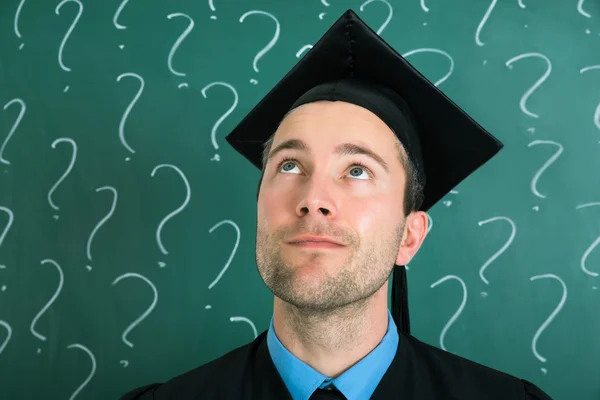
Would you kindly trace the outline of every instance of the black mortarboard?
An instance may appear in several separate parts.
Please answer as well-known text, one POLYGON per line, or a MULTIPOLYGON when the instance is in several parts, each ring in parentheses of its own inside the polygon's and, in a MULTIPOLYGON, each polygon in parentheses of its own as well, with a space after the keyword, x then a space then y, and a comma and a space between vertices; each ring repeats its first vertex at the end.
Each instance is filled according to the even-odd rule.
MULTIPOLYGON (((423 203, 418 210, 426 211, 468 176, 490 159, 502 148, 503 144, 484 129, 422 75, 360 19, 352 10, 347 10, 324 35, 285 76, 249 113, 226 138, 227 142, 257 168, 262 170, 262 156, 264 144, 277 129, 286 113, 300 104, 318 100, 342 100, 365 107, 380 117, 394 132, 404 146, 421 179, 425 183, 423 203)), ((406 273, 405 266, 396 266, 392 286, 392 316, 400 331, 410 333, 406 273)))

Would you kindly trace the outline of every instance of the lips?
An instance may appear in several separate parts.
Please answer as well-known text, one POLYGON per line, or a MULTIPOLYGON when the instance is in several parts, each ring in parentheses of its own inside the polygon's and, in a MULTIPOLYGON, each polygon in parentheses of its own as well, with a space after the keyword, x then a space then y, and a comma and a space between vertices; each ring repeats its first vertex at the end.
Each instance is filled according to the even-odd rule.
POLYGON ((309 235, 301 235, 287 242, 293 244, 313 244, 311 245, 321 244, 323 245, 328 244, 336 246, 343 246, 343 244, 334 239, 329 237, 309 235))
POLYGON ((342 248, 343 246, 329 242, 321 241, 302 241, 304 242, 300 242, 290 243, 291 245, 302 248, 342 248))

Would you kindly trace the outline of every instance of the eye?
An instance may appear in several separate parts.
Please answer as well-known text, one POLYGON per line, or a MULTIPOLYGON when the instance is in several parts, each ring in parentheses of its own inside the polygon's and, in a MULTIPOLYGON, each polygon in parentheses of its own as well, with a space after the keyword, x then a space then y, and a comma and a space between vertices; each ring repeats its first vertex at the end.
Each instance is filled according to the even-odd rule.
MULTIPOLYGON (((372 175, 368 168, 364 165, 358 161, 350 163, 352 167, 349 172, 350 176, 362 180, 366 180, 370 179, 372 175)), ((292 172, 295 168, 299 170, 296 164, 298 162, 292 158, 284 158, 278 165, 279 172, 292 172)))

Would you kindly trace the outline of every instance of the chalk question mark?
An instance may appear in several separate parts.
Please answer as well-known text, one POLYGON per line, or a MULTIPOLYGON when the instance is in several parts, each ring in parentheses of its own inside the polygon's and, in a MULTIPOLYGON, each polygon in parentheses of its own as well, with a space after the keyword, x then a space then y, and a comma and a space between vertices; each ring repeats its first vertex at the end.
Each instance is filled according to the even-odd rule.
MULTIPOLYGON (((239 228, 237 224, 230 220, 222 220, 209 229, 209 233, 212 233, 216 229, 222 225, 227 224, 232 225, 236 232, 236 241, 232 251, 224 267, 223 267, 218 275, 208 287, 209 290, 213 288, 220 280, 228 268, 232 261, 235 255, 240 241, 241 233, 239 228)), ((209 310, 212 306, 208 305, 204 307, 209 310)))
MULTIPOLYGON (((331 5, 326 1, 328 0, 321 0, 321 2, 325 7, 329 7, 331 5)), ((321 21, 326 14, 327 13, 323 12, 319 14, 319 19, 321 19, 321 21)))
MULTIPOLYGON (((586 266, 586 261, 591 252, 600 244, 600 235, 594 241, 585 251, 581 259, 580 264, 581 268, 583 272, 591 276, 596 277, 600 274, 596 272, 589 271, 586 266)), ((600 206, 600 202, 593 202, 595 203, 590 203, 578 205, 575 209, 579 209, 594 206, 600 206)), ((595 285, 593 289, 596 289, 595 285)), ((1 244, 1 239, 0 242, 1 244)))
POLYGON ((452 73, 454 69, 454 61, 452 57, 446 52, 442 50, 434 48, 420 48, 418 49, 412 50, 402 55, 405 59, 411 55, 419 53, 428 52, 440 54, 446 57, 450 62, 450 68, 447 74, 433 84, 437 87, 442 83, 448 79, 452 73))
POLYGON ((433 288, 442 283, 448 280, 452 279, 456 280, 461 284, 463 292, 463 298, 461 304, 458 309, 444 327, 440 335, 440 345, 443 350, 447 350, 444 344, 444 339, 446 334, 448 330, 460 315, 465 307, 467 299, 467 290, 466 286, 464 282, 460 277, 453 275, 447 275, 431 285, 430 287, 433 288))
MULTIPOLYGON (((599 103, 596 108, 594 115, 594 123, 596 127, 600 130, 600 103, 599 103)), ((585 67, 580 70, 580 74, 581 74, 590 70, 600 69, 600 65, 594 65, 596 66, 591 66, 585 67)))
POLYGON ((151 288, 153 292, 154 297, 152 302, 148 309, 133 322, 129 325, 127 329, 123 332, 122 337, 123 342, 130 347, 134 347, 133 343, 127 340, 127 335, 138 325, 151 313, 155 306, 157 302, 158 296, 158 292, 154 284, 147 278, 137 273, 125 273, 114 280, 111 285, 113 286, 117 283, 124 279, 129 278, 135 278, 140 279, 148 284, 151 288))
MULTIPOLYGON (((107 186, 96 189, 96 193, 97 192, 109 190, 113 195, 113 199, 110 211, 99 221, 91 233, 88 239, 86 247, 87 256, 89 261, 92 262, 91 250, 91 246, 93 239, 100 228, 105 224, 108 219, 110 219, 114 212, 116 207, 118 195, 116 189, 112 187, 107 186)), ((86 267, 90 272, 92 268, 89 264, 86 267)))
MULTIPOLYGON (((213 0, 208 0, 211 11, 215 12, 216 10, 215 6, 214 5, 213 0)), ((211 19, 215 20, 218 18, 214 15, 211 15, 211 19)))
MULTIPOLYGON (((194 27, 194 22, 192 18, 186 14, 180 13, 172 13, 167 16, 168 19, 172 19, 174 17, 183 17, 189 19, 189 25, 185 30, 179 37, 172 47, 168 57, 168 67, 171 72, 176 75, 181 76, 186 76, 185 73, 178 72, 173 69, 172 64, 172 59, 175 53, 179 47, 181 43, 188 35, 194 27)), ((178 88, 184 87, 188 87, 188 83, 181 83, 178 88)))
MULTIPOLYGON (((534 195, 541 198, 546 198, 546 196, 540 193, 537 189, 537 183, 539 179, 542 174, 549 166, 553 164, 563 151, 563 146, 557 142, 544 140, 536 140, 529 143, 528 147, 541 144, 548 144, 553 145, 558 147, 557 152, 544 163, 544 164, 537 172, 534 176, 531 182, 531 189, 534 195)), ((539 212, 539 206, 534 206, 533 209, 539 212)))
POLYGON ((7 136, 0 148, 0 162, 5 164, 10 165, 9 161, 3 158, 3 153, 9 141, 13 135, 24 115, 26 110, 26 106, 23 100, 18 98, 14 98, 4 105, 4 111, 13 104, 19 104, 21 107, 19 114, 7 136))
POLYGON ((528 89, 521 98, 520 103, 520 108, 522 112, 531 117, 535 118, 539 118, 539 115, 533 113, 528 110, 526 106, 526 103, 528 99, 532 94, 548 77, 551 73, 552 69, 552 65, 550 60, 544 55, 540 53, 524 53, 514 57, 507 61, 505 64, 509 69, 513 69, 513 63, 520 60, 525 58, 536 57, 541 58, 547 62, 547 68, 545 72, 535 83, 535 84, 528 89))
POLYGON ((0 320, 0 326, 4 327, 7 331, 7 336, 4 341, 0 346, 0 353, 1 355, 3 351, 6 347, 11 338, 12 334, 12 330, 9 324, 2 320, 0 320))
MULTIPOLYGON (((168 167, 173 169, 179 174, 183 181, 186 187, 186 197, 182 205, 175 210, 168 214, 160 223, 157 229, 156 234, 156 239, 161 252, 165 255, 169 254, 162 243, 161 236, 161 232, 163 228, 165 223, 173 217, 178 214, 186 207, 190 200, 191 196, 191 189, 189 183, 187 179, 181 170, 177 167, 173 165, 167 164, 162 164, 155 167, 151 174, 153 178, 157 170, 161 168, 168 167)), ((159 266, 163 267, 167 265, 163 262, 159 262, 159 266)))
POLYGON ((252 328, 254 335, 255 340, 258 335, 257 330, 253 322, 249 319, 245 317, 241 316, 233 316, 229 318, 230 322, 244 322, 248 324, 252 328))
POLYGON ((90 358, 92 362, 92 368, 89 375, 72 394, 68 400, 74 400, 78 394, 82 391, 92 378, 95 373, 96 369, 96 361, 94 356, 92 352, 86 347, 78 343, 73 344, 69 345, 68 344, 67 349, 77 348, 84 351, 90 358))
MULTIPOLYGON (((59 48, 58 57, 59 64, 62 69, 70 73, 71 69, 65 66, 62 60, 62 58, 64 47, 73 30, 77 24, 81 16, 83 9, 82 3, 78 0, 63 0, 56 6, 55 11, 56 15, 60 15, 60 9, 64 4, 68 2, 72 2, 76 3, 79 7, 77 16, 76 16, 67 32, 62 41, 59 48)), ((64 92, 68 91, 69 87, 68 85, 64 88, 64 92)))
POLYGON ((577 11, 582 15, 588 18, 591 18, 591 15, 585 11, 583 9, 583 2, 584 4, 585 0, 579 0, 577 6, 577 11))
MULTIPOLYGON (((558 305, 548 318, 544 322, 538 329, 535 334, 532 341, 532 350, 536 358, 544 363, 548 360, 545 357, 541 356, 537 350, 537 342, 541 334, 546 328, 553 320, 563 307, 565 302, 567 298, 567 289, 565 284, 563 280, 557 276, 553 274, 544 274, 531 277, 530 281, 541 279, 554 279, 559 281, 562 286, 563 291, 561 299, 558 305)), ((545 374, 547 373, 547 369, 541 367, 541 371, 545 374)))
MULTIPOLYGON (((144 89, 144 80, 139 74, 129 72, 121 74, 116 80, 119 83, 122 78, 127 77, 132 77, 138 79, 140 82, 140 87, 138 91, 126 109, 121 119, 119 126, 119 137, 121 142, 126 149, 133 154, 136 152, 127 144, 124 135, 124 129, 125 123, 133 107, 138 100, 144 89)), ((128 161, 131 159, 128 157, 124 160, 128 161)))
MULTIPOLYGON (((52 200, 52 194, 67 176, 71 171, 74 165, 76 159, 77 151, 77 146, 73 139, 69 138, 59 138, 54 141, 51 146, 54 150, 57 144, 65 142, 71 144, 73 150, 71 160, 69 165, 67 169, 60 178, 54 185, 50 190, 47 197, 50 205, 54 210, 59 210, 59 206, 56 206, 52 200)), ((54 215, 55 220, 58 220, 59 216, 58 215, 54 215)))
MULTIPOLYGON (((242 15, 239 20, 240 23, 243 23, 246 17, 250 15, 258 14, 267 16, 275 21, 276 26, 276 30, 274 35, 270 42, 262 49, 257 53, 254 59, 253 64, 254 71, 258 73, 259 71, 257 65, 259 59, 263 57, 276 43, 279 37, 280 31, 280 26, 279 22, 276 17, 269 13, 264 11, 256 10, 251 10, 242 15)), ((251 79, 250 82, 255 84, 259 82, 255 79, 251 79)))
MULTIPOLYGON (((64 279, 63 272, 59 264, 53 260, 49 259, 46 259, 41 262, 42 265, 48 263, 54 265, 58 271, 59 275, 59 284, 55 293, 46 304, 38 313, 34 318, 30 326, 30 330, 33 335, 44 342, 48 338, 40 334, 35 330, 35 326, 40 317, 41 317, 57 298, 59 294, 62 289, 64 279)), ((42 349, 38 348, 38 353, 40 353, 42 349)))
MULTIPOLYGON (((0 235, 0 248, 9 230, 10 229, 14 219, 14 215, 12 211, 8 208, 6 207, 0 206, 0 211, 3 211, 8 214, 8 221, 5 227, 0 235)), ((0 265, 0 269, 2 269, 6 268, 6 266, 1 264, 0 265)))
POLYGON ((308 44, 306 45, 304 45, 296 54, 296 58, 300 58, 303 53, 308 50, 310 50, 313 46, 308 44))
MULTIPOLYGON (((477 222, 480 227, 488 223, 496 221, 504 221, 508 222, 511 226, 511 235, 507 241, 493 256, 488 259, 480 269, 479 273, 480 277, 486 285, 489 285, 489 281, 483 276, 484 272, 492 262, 498 258, 502 254, 503 254, 513 241, 516 234, 516 226, 514 222, 509 218, 504 216, 498 216, 485 220, 477 222)), ((484 297, 488 296, 485 291, 480 294, 484 297)))
POLYGON ((117 20, 129 0, 123 0, 122 2, 116 11, 113 18, 113 23, 117 29, 122 30, 126 29, 127 27, 118 23, 117 20))
POLYGON ((478 46, 484 46, 484 44, 480 39, 481 29, 482 31, 483 27, 487 21, 497 2, 497 0, 492 0, 492 1, 486 12, 484 16, 480 22, 476 31, 475 37, 475 41, 478 46))
MULTIPOLYGON (((14 20, 14 31, 18 38, 22 38, 18 28, 18 24, 21 11, 23 6, 25 2, 25 0, 21 0, 17 8, 14 20)), ((25 43, 21 43, 19 49, 20 51, 23 47, 25 43)))
POLYGON ((367 0, 367 1, 363 3, 360 7, 360 11, 363 12, 365 7, 369 4, 375 1, 378 1, 383 3, 387 5, 388 9, 388 16, 382 25, 377 29, 376 34, 380 35, 391 20, 393 15, 393 9, 389 2, 385 0, 367 0))
MULTIPOLYGON (((207 98, 207 90, 214 86, 223 86, 231 90, 234 96, 234 101, 232 105, 216 122, 213 126, 211 130, 211 139, 213 147, 218 151, 219 147, 216 138, 216 133, 218 128, 225 119, 233 112, 236 107, 238 103, 238 96, 237 92, 233 86, 225 82, 213 82, 202 88, 201 92, 204 98, 207 98)), ((220 157, 216 152, 211 161, 220 161, 220 157)))

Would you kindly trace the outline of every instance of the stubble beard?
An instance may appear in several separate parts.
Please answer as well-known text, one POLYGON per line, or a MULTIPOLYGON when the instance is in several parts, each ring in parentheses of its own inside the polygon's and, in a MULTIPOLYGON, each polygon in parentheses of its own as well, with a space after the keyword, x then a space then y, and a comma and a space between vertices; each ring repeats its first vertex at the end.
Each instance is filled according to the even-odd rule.
POLYGON ((285 236, 280 232, 269 233, 257 223, 256 261, 259 272, 264 282, 274 295, 294 307, 300 312, 307 315, 323 315, 335 312, 344 308, 359 307, 366 303, 387 281, 393 269, 401 240, 404 226, 404 222, 392 235, 384 235, 385 239, 377 238, 367 241, 350 238, 347 242, 347 248, 338 250, 346 253, 347 257, 331 254, 327 251, 316 251, 312 252, 296 250, 297 254, 290 256, 292 249, 286 249, 287 257, 284 257, 282 246, 289 246, 281 241, 285 236), (308 282, 302 279, 302 267, 306 268, 309 263, 311 268, 322 268, 317 277, 308 282), (333 262, 341 265, 326 265, 333 262))

